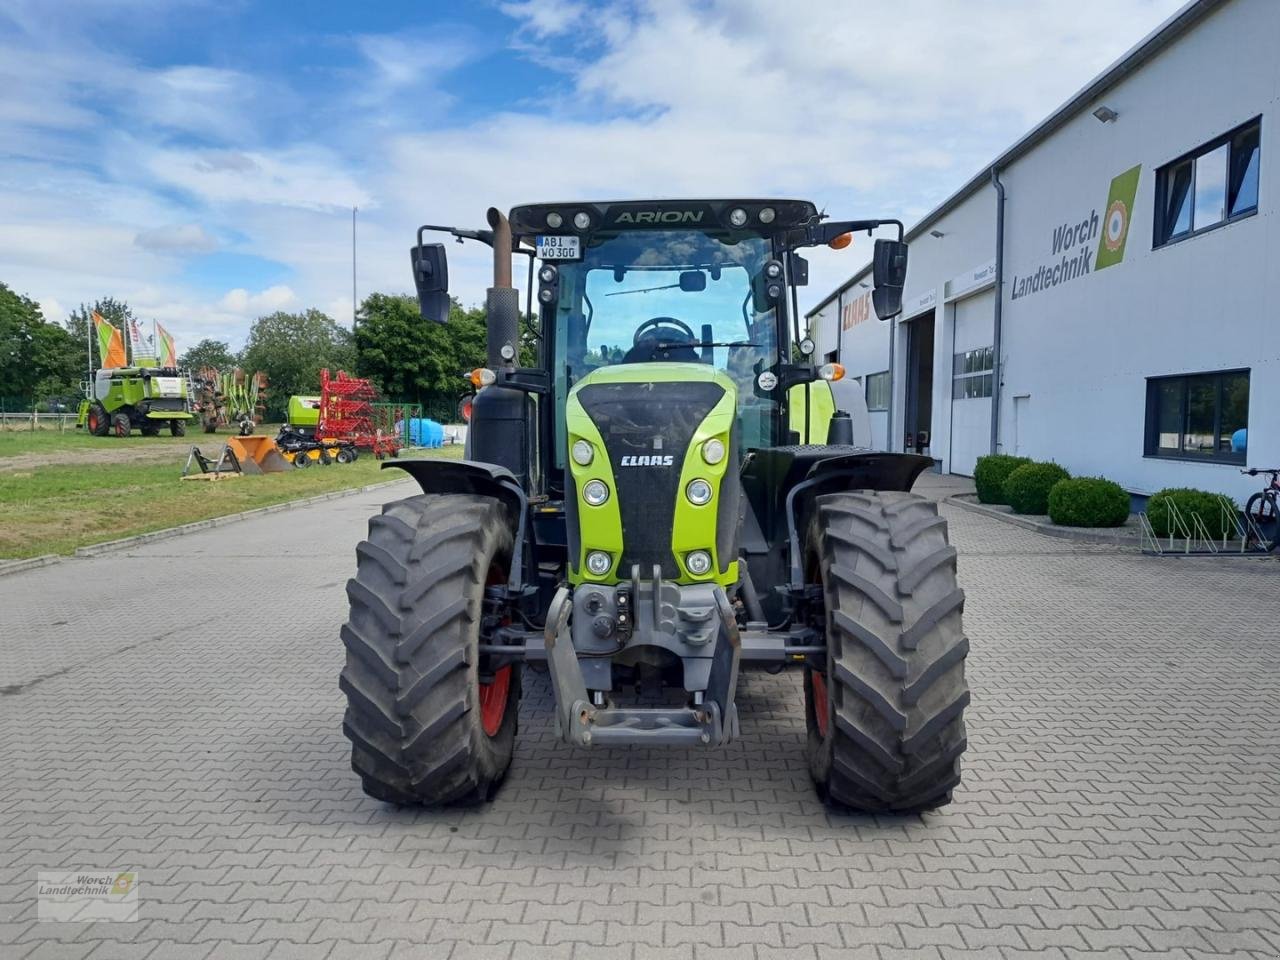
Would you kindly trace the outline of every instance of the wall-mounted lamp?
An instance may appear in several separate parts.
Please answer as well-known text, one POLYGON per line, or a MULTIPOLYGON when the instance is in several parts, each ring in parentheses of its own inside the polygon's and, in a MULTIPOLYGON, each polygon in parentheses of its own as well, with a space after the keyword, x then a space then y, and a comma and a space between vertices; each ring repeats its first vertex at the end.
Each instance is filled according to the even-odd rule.
POLYGON ((1115 121, 1119 115, 1115 110, 1105 105, 1101 105, 1093 111, 1093 116, 1103 124, 1115 121))
POLYGON ((944 232, 934 229, 929 231, 930 236, 939 239, 943 238, 946 234, 944 232))

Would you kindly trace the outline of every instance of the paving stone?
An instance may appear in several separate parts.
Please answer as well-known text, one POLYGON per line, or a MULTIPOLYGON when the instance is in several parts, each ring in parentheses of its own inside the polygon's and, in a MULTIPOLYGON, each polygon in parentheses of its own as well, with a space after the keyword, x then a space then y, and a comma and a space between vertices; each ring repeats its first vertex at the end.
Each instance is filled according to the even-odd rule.
MULTIPOLYGON (((800 675, 743 671, 740 682, 741 739, 720 751, 574 750, 554 739, 546 673, 527 670, 515 764, 492 805, 460 811, 395 811, 362 795, 341 730, 339 626, 356 542, 385 490, 167 541, 0 578, 0 689, 0 757, 0 954, 11 957, 326 959, 341 957, 521 960, 696 960, 791 957, 801 960, 1178 959, 1280 956, 1280 654, 1280 561, 1149 558, 1109 547, 1059 541, 944 505, 965 591, 971 694, 964 778, 951 807, 920 818, 830 815, 813 794, 803 757, 805 730, 800 675), (139 924, 36 924, 33 875, 42 869, 138 869, 139 924), (167 601, 153 616, 118 588, 121 577, 148 577, 167 601), (263 603, 226 600, 266 595, 294 597, 288 631, 263 623, 263 603), (305 527, 308 550, 280 554, 305 527)), ((925 478, 926 488, 945 493, 961 481, 925 478)))

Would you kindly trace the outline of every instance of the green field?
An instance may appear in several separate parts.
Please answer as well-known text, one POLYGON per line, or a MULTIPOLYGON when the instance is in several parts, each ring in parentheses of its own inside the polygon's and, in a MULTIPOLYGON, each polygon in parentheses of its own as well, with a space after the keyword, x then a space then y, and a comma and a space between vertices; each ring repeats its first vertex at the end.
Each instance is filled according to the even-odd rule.
MULTIPOLYGON (((178 478, 193 440, 208 454, 215 453, 223 440, 215 436, 176 438, 96 438, 73 432, 65 434, 0 432, 0 558, 21 558, 53 553, 71 553, 78 547, 329 492, 389 480, 404 474, 380 471, 381 464, 367 453, 354 464, 313 465, 310 469, 216 481, 182 481, 178 478), (44 455, 57 456, 58 463, 25 464, 44 455), (81 452, 85 463, 65 462, 69 451, 72 461, 81 452)), ((407 455, 462 457, 460 445, 407 455)))

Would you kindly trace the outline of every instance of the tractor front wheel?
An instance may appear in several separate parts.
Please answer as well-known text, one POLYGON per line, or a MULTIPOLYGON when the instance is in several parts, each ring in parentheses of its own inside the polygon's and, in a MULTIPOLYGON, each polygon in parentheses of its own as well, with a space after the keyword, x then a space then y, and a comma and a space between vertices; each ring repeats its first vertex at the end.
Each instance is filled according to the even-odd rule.
POLYGON ((128 437, 132 430, 132 424, 130 416, 126 413, 122 411, 112 414, 111 421, 111 428, 113 433, 118 437, 128 437))
POLYGON ((810 773, 821 794, 832 805, 873 813, 919 813, 947 804, 960 778, 960 757, 966 746, 963 712, 970 698, 963 666, 969 648, 960 623, 964 594, 956 584, 955 551, 948 543, 946 520, 938 516, 936 503, 907 492, 856 492, 819 496, 808 534, 807 566, 811 582, 821 581, 824 602, 819 623, 827 637, 826 663, 809 665, 804 679, 810 773))
POLYGON ((507 511, 497 499, 467 494, 419 495, 391 503, 369 522, 368 538, 357 546, 357 574, 347 585, 351 614, 340 632, 348 655, 338 683, 348 698, 343 730, 352 743, 352 765, 368 795, 394 804, 438 806, 482 802, 492 797, 511 764, 520 694, 520 665, 494 662, 479 652, 482 635, 497 618, 486 608, 486 586, 505 583, 514 543, 507 511))
POLYGON ((95 402, 90 406, 87 414, 86 425, 89 433, 94 436, 102 437, 108 434, 111 423, 110 418, 101 404, 95 402))
POLYGON ((169 425, 171 436, 176 437, 183 437, 186 433, 186 426, 185 421, 175 419, 170 421, 169 425))

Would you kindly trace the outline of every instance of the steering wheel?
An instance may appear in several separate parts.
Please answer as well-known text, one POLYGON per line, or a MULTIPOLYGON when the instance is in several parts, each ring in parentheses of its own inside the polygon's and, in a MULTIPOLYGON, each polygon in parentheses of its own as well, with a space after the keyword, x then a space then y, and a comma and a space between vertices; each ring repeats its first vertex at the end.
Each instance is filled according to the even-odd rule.
POLYGON ((633 345, 639 345, 642 339, 652 339, 659 340, 663 339, 660 332, 662 327, 674 327, 684 335, 690 345, 700 343, 699 339, 688 325, 678 319, 667 316, 658 316, 646 320, 637 327, 633 335, 633 345), (655 333, 646 338, 645 333, 652 329, 655 333))

